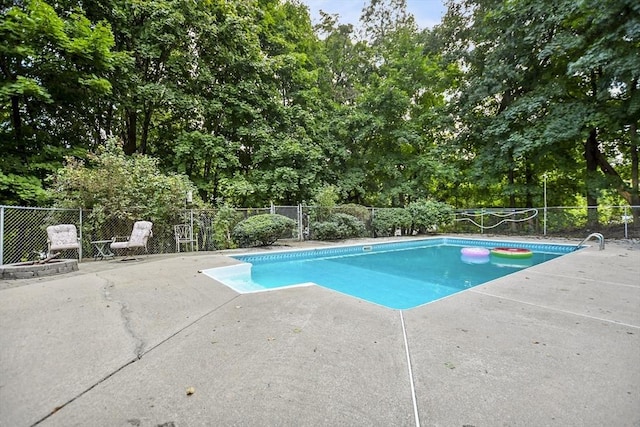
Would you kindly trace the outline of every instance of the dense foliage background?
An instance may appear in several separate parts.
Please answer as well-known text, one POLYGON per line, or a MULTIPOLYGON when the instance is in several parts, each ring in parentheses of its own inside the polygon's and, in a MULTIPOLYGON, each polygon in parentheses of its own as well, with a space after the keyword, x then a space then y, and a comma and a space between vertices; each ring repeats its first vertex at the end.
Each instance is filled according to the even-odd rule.
POLYGON ((214 205, 259 206, 310 201, 329 186, 335 188, 340 202, 384 207, 401 206, 429 198, 458 207, 541 207, 543 180, 548 187, 549 205, 640 204, 638 185, 638 122, 640 118, 640 3, 632 0, 452 0, 441 24, 432 29, 419 29, 402 0, 372 0, 363 10, 359 27, 340 25, 336 16, 328 15, 313 29, 307 7, 295 0, 149 0, 59 1, 15 0, 0 8, 0 204, 44 206, 53 201, 48 189, 61 181, 47 179, 62 168, 67 157, 83 161, 114 137, 120 140, 124 154, 153 156, 153 166, 169 176, 186 175, 203 200, 214 205))

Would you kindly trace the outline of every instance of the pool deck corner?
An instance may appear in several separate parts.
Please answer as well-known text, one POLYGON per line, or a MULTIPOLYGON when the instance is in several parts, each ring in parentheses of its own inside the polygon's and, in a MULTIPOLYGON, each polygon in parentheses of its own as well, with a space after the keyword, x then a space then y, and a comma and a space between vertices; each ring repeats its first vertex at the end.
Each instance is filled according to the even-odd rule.
MULTIPOLYGON (((640 418, 640 243, 608 241, 604 251, 592 246, 423 306, 402 311, 381 307, 313 285, 269 292, 239 294, 201 273, 204 269, 236 263, 223 253, 194 253, 144 257, 128 264, 115 260, 82 262, 79 271, 60 276, 0 282, 0 426, 198 426, 221 425, 265 426, 276 425, 315 426, 485 426, 502 425, 549 426, 639 426, 640 418)), ((316 241, 290 247, 322 245, 316 241)))

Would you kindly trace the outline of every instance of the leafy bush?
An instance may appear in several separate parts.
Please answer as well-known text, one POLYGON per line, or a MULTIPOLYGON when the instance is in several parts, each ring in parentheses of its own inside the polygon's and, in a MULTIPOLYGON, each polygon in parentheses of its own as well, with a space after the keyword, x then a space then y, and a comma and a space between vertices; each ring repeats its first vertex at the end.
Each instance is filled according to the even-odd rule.
POLYGON ((412 219, 412 230, 420 233, 424 233, 452 223, 454 218, 454 208, 447 204, 440 202, 428 200, 423 200, 410 203, 407 209, 412 219))
POLYGON ((337 187, 332 185, 328 185, 318 190, 314 198, 315 209, 313 209, 311 214, 312 220, 324 222, 327 221, 339 197, 337 187))
POLYGON ((295 226, 296 222, 282 215, 274 214, 262 214, 250 217, 240 222, 233 228, 232 235, 233 239, 242 247, 257 246, 267 246, 272 244, 285 233, 292 230, 295 226))
POLYGON ((194 207, 201 206, 203 202, 199 199, 196 189, 185 175, 165 174, 160 170, 157 159, 143 155, 124 155, 121 142, 111 139, 105 145, 98 148, 96 153, 89 153, 86 161, 68 158, 64 167, 58 170, 50 177, 50 192, 56 207, 69 208, 81 207, 90 210, 87 222, 83 223, 83 230, 89 234, 106 235, 105 227, 113 227, 107 232, 113 232, 114 224, 119 224, 123 232, 130 231, 131 223, 136 220, 145 219, 154 222, 154 233, 158 236, 171 232, 168 225, 175 221, 184 209, 187 193, 192 191, 194 207))
POLYGON ((330 221, 337 222, 341 230, 343 230, 343 238, 362 237, 366 234, 366 229, 364 224, 361 220, 354 216, 344 213, 335 213, 330 217, 330 221))
POLYGON ((160 170, 157 159, 142 155, 128 156, 124 154, 121 143, 113 139, 108 141, 105 146, 98 148, 97 153, 89 153, 87 162, 68 157, 64 168, 59 169, 49 178, 51 186, 50 191, 57 207, 70 208, 80 207, 104 212, 107 220, 112 217, 129 220, 144 218, 156 222, 175 217, 185 206, 185 197, 190 190, 193 194, 196 206, 201 204, 193 185, 186 176, 173 174, 165 175, 160 170))
POLYGON ((315 239, 322 240, 334 240, 357 237, 363 237, 366 233, 366 229, 364 223, 354 216, 342 213, 336 213, 329 216, 327 221, 322 221, 311 223, 311 234, 315 239))
POLYGON ((214 239, 216 249, 229 249, 236 248, 237 246, 232 237, 232 232, 234 228, 242 219, 242 215, 236 211, 233 207, 225 205, 218 210, 213 221, 214 239))
POLYGON ((372 226, 376 236, 383 237, 393 236, 395 234, 395 230, 399 228, 404 231, 408 230, 411 226, 412 220, 410 213, 404 208, 387 208, 385 209, 376 209, 374 217, 372 221, 372 226))
POLYGON ((341 232, 340 232, 338 222, 322 221, 311 223, 310 228, 311 238, 318 240, 336 240, 340 239, 341 232))
POLYGON ((341 213, 350 215, 357 218, 362 222, 366 224, 371 218, 370 210, 366 207, 361 205, 355 204, 342 204, 344 205, 339 205, 333 208, 332 213, 341 213))

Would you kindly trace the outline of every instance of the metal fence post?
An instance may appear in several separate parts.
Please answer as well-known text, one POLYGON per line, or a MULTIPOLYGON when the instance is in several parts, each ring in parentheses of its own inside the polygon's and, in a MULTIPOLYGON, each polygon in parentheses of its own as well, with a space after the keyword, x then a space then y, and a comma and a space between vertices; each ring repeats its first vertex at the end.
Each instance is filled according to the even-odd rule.
POLYGON ((79 210, 79 235, 80 243, 78 251, 79 251, 79 260, 82 260, 83 256, 83 211, 81 207, 79 210))
POLYGON ((377 238, 374 225, 375 221, 375 207, 372 207, 371 210, 371 225, 372 223, 371 230, 371 237, 375 238, 376 236, 377 238))
POLYGON ((544 211, 543 224, 543 235, 546 236, 547 232, 547 176, 545 173, 543 176, 544 181, 543 186, 544 211))
POLYGON ((0 265, 4 265, 4 211, 4 206, 0 206, 0 265))
POLYGON ((624 206, 623 220, 624 224, 624 231, 625 239, 628 239, 628 221, 629 217, 627 214, 627 208, 628 207, 624 206))
POLYGON ((298 203, 297 207, 298 237, 298 241, 302 241, 304 240, 303 231, 303 223, 302 218, 303 220, 302 213, 302 205, 298 203))
MULTIPOLYGON (((193 207, 191 207, 190 210, 190 229, 191 249, 193 252, 193 244, 194 236, 193 232, 194 228, 193 209, 193 207)), ((199 244, 200 243, 196 242, 196 245, 199 246, 199 244)), ((196 249, 199 250, 198 246, 196 249)))

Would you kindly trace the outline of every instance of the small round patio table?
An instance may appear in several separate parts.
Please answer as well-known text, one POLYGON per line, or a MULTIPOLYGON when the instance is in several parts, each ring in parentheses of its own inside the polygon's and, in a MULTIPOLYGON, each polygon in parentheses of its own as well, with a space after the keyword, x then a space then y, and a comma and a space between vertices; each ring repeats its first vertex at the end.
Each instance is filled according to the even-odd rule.
POLYGON ((91 243, 94 247, 94 258, 96 261, 99 257, 101 260, 107 257, 113 257, 114 253, 110 249, 110 244, 114 241, 110 239, 111 240, 101 240, 91 241, 91 243))

